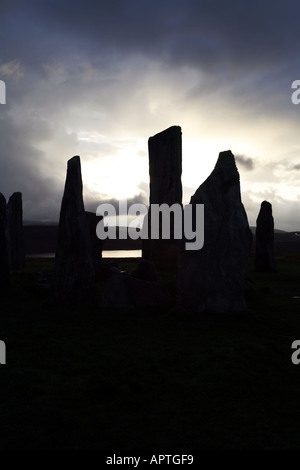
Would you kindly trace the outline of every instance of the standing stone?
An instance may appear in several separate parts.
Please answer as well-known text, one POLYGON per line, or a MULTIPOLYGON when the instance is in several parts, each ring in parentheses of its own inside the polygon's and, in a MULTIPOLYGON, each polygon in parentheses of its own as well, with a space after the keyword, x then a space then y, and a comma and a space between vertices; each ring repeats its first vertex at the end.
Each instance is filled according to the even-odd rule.
POLYGON ((161 238, 161 229, 159 235, 159 239, 155 240, 150 240, 151 228, 151 205, 156 203, 160 205, 164 203, 171 207, 174 203, 182 205, 182 186, 181 182, 182 164, 182 139, 181 128, 178 126, 173 126, 156 135, 148 139, 149 161, 150 187, 150 205, 148 217, 148 240, 143 240, 143 258, 153 261, 157 268, 167 270, 176 268, 177 264, 178 246, 178 240, 174 240, 173 220, 171 216, 170 231, 170 240, 165 240, 161 238))
POLYGON ((260 211, 258 217, 256 221, 256 247, 255 266, 255 270, 261 272, 271 272, 276 270, 275 264, 274 253, 274 220, 272 214, 272 204, 264 200, 261 205, 260 211))
POLYGON ((67 173, 60 214, 55 259, 53 288, 55 300, 63 303, 72 304, 79 302, 92 302, 93 290, 94 269, 92 259, 92 249, 87 220, 84 208, 82 193, 82 183, 80 157, 76 155, 68 161, 67 173))
POLYGON ((201 250, 183 251, 180 263, 178 287, 178 305, 182 310, 200 312, 208 311, 219 313, 230 313, 243 311, 246 307, 244 294, 245 288, 245 274, 251 246, 252 236, 245 211, 241 200, 239 176, 235 163, 235 159, 230 150, 220 153, 214 169, 208 178, 200 186, 191 199, 190 205, 204 204, 204 244, 201 250))
POLYGON ((8 286, 9 282, 9 270, 8 253, 6 232, 7 224, 7 215, 6 202, 5 198, 1 192, 0 195, 0 290, 3 291, 8 286))
POLYGON ((8 223, 7 230, 8 242, 8 246, 9 266, 11 271, 19 271, 23 269, 25 262, 25 249, 24 245, 23 222, 22 194, 21 192, 15 192, 10 198, 7 205, 7 211, 8 223))
POLYGON ((101 216, 97 216, 95 213, 86 211, 85 213, 86 215, 88 226, 91 243, 93 265, 94 265, 95 274, 99 274, 101 270, 102 253, 102 249, 103 241, 97 237, 96 230, 97 224, 104 218, 101 216))

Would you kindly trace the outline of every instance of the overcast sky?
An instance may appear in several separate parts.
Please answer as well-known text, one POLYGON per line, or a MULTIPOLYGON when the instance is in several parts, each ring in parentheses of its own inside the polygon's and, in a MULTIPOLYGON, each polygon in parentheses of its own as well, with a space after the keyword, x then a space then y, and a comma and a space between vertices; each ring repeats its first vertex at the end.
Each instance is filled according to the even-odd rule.
POLYGON ((0 105, 0 191, 8 198, 15 190, 23 193, 24 220, 58 220, 68 158, 80 154, 86 208, 93 211, 103 201, 125 199, 148 203, 148 165, 147 142, 149 137, 173 125, 181 125, 183 142, 183 190, 185 203, 213 169, 220 151, 230 150, 235 154, 240 176, 243 202, 251 225, 255 224, 261 202, 267 200, 272 203, 275 225, 279 230, 300 230, 300 131, 300 106, 292 103, 292 82, 300 78, 299 42, 300 38, 300 2, 295 0, 274 1, 252 0, 203 1, 199 0, 99 0, 72 1, 54 0, 1 1, 0 56, 0 79, 6 82, 6 105, 0 105))

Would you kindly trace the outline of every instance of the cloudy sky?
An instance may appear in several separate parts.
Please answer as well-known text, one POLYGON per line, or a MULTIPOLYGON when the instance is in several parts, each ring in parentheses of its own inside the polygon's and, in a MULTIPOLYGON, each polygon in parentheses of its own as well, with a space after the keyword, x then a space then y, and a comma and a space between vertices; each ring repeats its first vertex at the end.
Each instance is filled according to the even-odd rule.
POLYGON ((300 131, 300 106, 292 103, 292 82, 300 78, 299 44, 300 34, 299 18, 300 4, 295 0, 273 1, 253 0, 97 0, 74 1, 52 0, 27 1, 1 0, 0 56, 0 79, 6 83, 6 104, 0 104, 0 191, 8 198, 15 190, 23 193, 24 215, 25 220, 58 220, 67 162, 74 155, 81 155, 85 207, 93 211, 103 201, 126 199, 147 203, 149 185, 147 143, 149 137, 173 125, 181 125, 183 141, 183 178, 184 204, 213 169, 220 151, 229 149, 235 154, 240 175, 243 202, 251 225, 255 224, 261 201, 266 200, 272 203, 276 228, 284 230, 300 230, 300 131))

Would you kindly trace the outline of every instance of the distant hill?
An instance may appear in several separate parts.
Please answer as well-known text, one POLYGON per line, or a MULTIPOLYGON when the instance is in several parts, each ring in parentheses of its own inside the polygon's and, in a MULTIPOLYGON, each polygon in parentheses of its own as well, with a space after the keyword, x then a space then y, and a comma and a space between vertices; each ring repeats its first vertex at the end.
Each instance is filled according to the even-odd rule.
POLYGON ((36 221, 24 220, 23 222, 23 226, 58 226, 58 222, 52 221, 36 221))
MULTIPOLYGON (((27 255, 49 253, 54 253, 56 248, 56 244, 58 225, 59 224, 43 222, 45 223, 31 225, 25 222, 24 225, 25 251, 27 255)), ((275 234, 274 247, 276 252, 300 252, 300 232, 286 232, 281 230, 275 229, 275 234)), ((137 250, 142 248, 142 239, 134 240, 129 238, 120 240, 120 236, 126 238, 127 234, 127 227, 117 227, 117 239, 105 239, 103 246, 103 250, 137 250)), ((252 249, 255 250, 255 227, 250 227, 253 234, 253 242, 252 249)))
MULTIPOLYGON (((31 225, 24 223, 24 228, 25 250, 26 255, 54 253, 56 249, 57 234, 58 228, 58 224, 52 224, 44 223, 41 225, 31 225)), ((137 250, 142 248, 142 243, 141 239, 133 240, 127 237, 127 227, 116 227, 116 233, 117 239, 106 239, 103 243, 103 250, 137 250), (126 238, 128 239, 120 239, 120 237, 126 238)))
MULTIPOLYGON (((300 232, 288 232, 276 229, 274 229, 274 252, 293 252, 300 253, 300 232)), ((255 227, 251 227, 253 235, 253 242, 252 249, 255 250, 255 227)))
MULTIPOLYGON (((282 230, 281 230, 275 228, 274 231, 274 233, 290 233, 282 230)), ((252 226, 250 226, 250 228, 253 234, 255 234, 256 230, 256 227, 252 226)))

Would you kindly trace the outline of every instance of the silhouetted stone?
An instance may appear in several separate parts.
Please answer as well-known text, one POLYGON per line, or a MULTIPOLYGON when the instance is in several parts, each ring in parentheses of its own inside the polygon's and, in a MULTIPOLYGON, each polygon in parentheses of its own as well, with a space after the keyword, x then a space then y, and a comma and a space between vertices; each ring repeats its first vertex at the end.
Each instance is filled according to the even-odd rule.
POLYGON ((23 222, 22 194, 21 192, 20 192, 15 192, 10 198, 7 205, 7 225, 8 247, 9 266, 11 271, 18 271, 24 268, 25 260, 25 249, 24 245, 23 222))
POLYGON ((150 205, 148 217, 148 240, 143 240, 143 258, 152 260, 158 269, 173 269, 177 267, 178 244, 178 240, 174 240, 173 219, 171 216, 170 233, 171 233, 170 240, 165 240, 161 238, 161 230, 158 240, 150 240, 151 226, 151 204, 164 204, 171 206, 176 203, 182 205, 182 186, 181 182, 182 164, 182 145, 181 128, 178 126, 173 126, 163 131, 148 139, 149 159, 150 189, 150 205))
POLYGON ((102 216, 98 216, 94 213, 86 211, 85 214, 86 214, 89 231, 91 241, 92 257, 95 272, 96 276, 100 271, 101 269, 102 251, 103 241, 97 237, 96 230, 97 225, 99 221, 104 218, 102 216))
POLYGON ((8 286, 9 282, 9 266, 8 257, 7 238, 6 234, 7 224, 7 215, 6 202, 5 198, 1 192, 0 194, 0 290, 2 291, 8 286))
POLYGON ((234 157, 230 150, 220 153, 214 169, 208 178, 200 186, 191 199, 190 205, 204 204, 204 245, 202 249, 193 251, 183 251, 180 264, 178 287, 178 304, 180 308, 186 311, 226 313, 237 312, 245 310, 245 273, 250 252, 252 237, 245 210, 241 201, 239 177, 234 157))
POLYGON ((82 195, 82 184, 80 158, 79 156, 75 156, 68 161, 67 173, 63 197, 61 207, 56 250, 54 272, 54 279, 53 286, 55 299, 63 303, 73 304, 79 302, 88 302, 92 300, 93 292, 94 266, 93 268, 91 241, 88 226, 87 218, 85 213, 82 195))
POLYGON ((272 214, 272 204, 266 201, 262 201, 261 208, 258 217, 256 221, 256 245, 255 266, 255 270, 261 272, 270 272, 275 271, 274 246, 274 220, 272 214))
POLYGON ((166 306, 172 304, 172 297, 162 286, 154 282, 145 281, 127 275, 117 274, 110 277, 102 289, 99 300, 99 304, 101 307, 114 308, 132 308, 156 306, 166 306))

